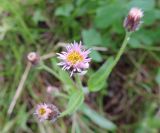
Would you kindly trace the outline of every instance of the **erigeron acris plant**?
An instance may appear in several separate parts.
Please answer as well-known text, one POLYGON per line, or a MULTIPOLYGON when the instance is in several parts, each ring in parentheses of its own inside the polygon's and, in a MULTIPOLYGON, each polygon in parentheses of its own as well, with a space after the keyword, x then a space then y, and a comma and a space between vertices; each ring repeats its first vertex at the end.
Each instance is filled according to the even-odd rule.
MULTIPOLYGON (((54 105, 53 104, 43 103, 38 104, 35 110, 34 114, 38 117, 40 121, 44 121, 46 120, 54 122, 57 118, 72 114, 81 106, 81 109, 85 112, 83 109, 86 105, 84 103, 84 95, 85 97, 84 88, 85 88, 89 91, 98 91, 102 89, 106 80, 119 60, 125 49, 129 40, 131 33, 137 30, 138 30, 139 27, 141 23, 141 18, 143 17, 143 13, 141 9, 134 7, 129 11, 128 15, 125 19, 123 24, 126 31, 126 34, 123 42, 115 58, 111 57, 93 74, 90 76, 87 82, 87 86, 83 86, 82 83, 82 78, 89 68, 91 60, 92 59, 88 57, 91 51, 90 49, 85 49, 81 42, 79 43, 76 42, 69 44, 66 45, 66 50, 61 52, 62 53, 57 53, 60 62, 58 63, 58 72, 53 69, 52 69, 45 65, 41 57, 35 52, 33 52, 29 53, 27 57, 28 61, 28 66, 17 89, 16 95, 15 96, 9 108, 8 113, 11 114, 14 107, 18 98, 19 97, 23 87, 25 79, 26 79, 30 68, 31 68, 31 65, 39 65, 41 69, 45 70, 50 73, 54 75, 57 79, 61 81, 61 83, 66 84, 70 87, 66 90, 67 94, 66 99, 69 101, 67 107, 66 105, 66 110, 65 110, 60 113, 59 109, 54 105), (68 74, 63 72, 66 71, 70 73, 68 74), (62 67, 62 70, 59 69, 59 66, 62 67), (73 76, 74 78, 76 80, 73 80, 73 76)), ((115 128, 115 124, 111 124, 113 128, 115 128)))

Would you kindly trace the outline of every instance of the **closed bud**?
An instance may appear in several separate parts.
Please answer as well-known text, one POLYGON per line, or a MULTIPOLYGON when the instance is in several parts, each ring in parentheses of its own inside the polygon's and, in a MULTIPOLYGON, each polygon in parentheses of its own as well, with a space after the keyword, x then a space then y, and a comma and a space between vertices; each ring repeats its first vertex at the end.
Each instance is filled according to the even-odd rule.
POLYGON ((124 26, 126 30, 130 32, 134 32, 135 31, 139 29, 137 28, 139 28, 141 23, 141 19, 143 16, 143 11, 140 9, 136 7, 132 8, 131 7, 131 11, 130 9, 128 16, 125 18, 124 22, 124 26))
POLYGON ((34 65, 38 64, 40 60, 40 56, 35 52, 30 52, 27 56, 28 61, 33 65, 34 65))

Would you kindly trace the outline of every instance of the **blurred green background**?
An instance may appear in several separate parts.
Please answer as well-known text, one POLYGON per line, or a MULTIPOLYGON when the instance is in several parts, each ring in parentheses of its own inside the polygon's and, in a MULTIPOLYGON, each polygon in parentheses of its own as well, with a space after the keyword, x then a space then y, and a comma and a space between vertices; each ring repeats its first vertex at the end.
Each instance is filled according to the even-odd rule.
MULTIPOLYGON (((112 132, 119 133, 159 133, 160 131, 160 53, 160 0, 0 0, 0 132, 3 133, 108 133, 112 132), (117 53, 125 35, 125 31, 123 27, 123 21, 130 8, 135 6, 143 9, 144 15, 142 25, 138 31, 132 34, 131 39, 125 52, 118 64, 110 76, 103 90, 99 92, 87 94, 85 100, 90 108, 88 113, 84 111, 79 111, 75 114, 59 120, 55 124, 47 123, 38 123, 32 114, 35 103, 42 101, 51 101, 57 105, 62 110, 66 104, 64 99, 47 93, 46 86, 51 85, 58 89, 62 86, 55 78, 46 72, 38 70, 32 69, 25 83, 24 89, 17 103, 11 116, 7 116, 7 111, 15 93, 17 87, 26 65, 26 56, 29 51, 37 51, 42 55, 53 52, 58 52, 61 44, 68 42, 78 41, 82 40, 83 44, 88 48, 94 49, 90 56, 93 60, 89 71, 86 76, 87 77, 100 67, 107 58, 117 53), (112 121, 118 128, 113 131, 103 125, 105 120, 112 121)), ((55 65, 53 60, 47 60, 48 65, 55 65)))

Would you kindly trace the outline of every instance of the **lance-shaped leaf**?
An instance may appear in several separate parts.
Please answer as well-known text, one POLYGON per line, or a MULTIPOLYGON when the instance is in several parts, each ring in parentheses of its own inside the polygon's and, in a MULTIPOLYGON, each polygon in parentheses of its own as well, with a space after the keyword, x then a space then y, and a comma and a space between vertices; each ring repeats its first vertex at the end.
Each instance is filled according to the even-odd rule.
POLYGON ((68 102, 67 108, 63 113, 62 111, 61 117, 67 115, 74 113, 81 105, 83 103, 84 99, 84 92, 83 94, 82 90, 76 90, 76 91, 72 93, 69 99, 69 104, 68 102))
POLYGON ((93 75, 92 74, 88 81, 88 87, 90 91, 97 91, 103 88, 106 83, 106 79, 107 79, 113 67, 112 68, 114 60, 113 57, 111 57, 98 69, 97 73, 96 71, 93 75))

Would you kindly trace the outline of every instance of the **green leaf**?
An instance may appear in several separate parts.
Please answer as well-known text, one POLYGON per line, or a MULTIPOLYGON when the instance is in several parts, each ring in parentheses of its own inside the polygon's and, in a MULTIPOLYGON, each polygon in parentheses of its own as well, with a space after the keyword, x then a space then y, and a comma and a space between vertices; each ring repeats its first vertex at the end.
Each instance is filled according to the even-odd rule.
POLYGON ((82 35, 83 41, 86 46, 92 46, 101 44, 102 42, 100 33, 97 31, 95 30, 97 29, 90 29, 88 30, 84 30, 82 31, 82 35))
POLYGON ((83 94, 82 90, 76 90, 76 91, 72 93, 69 99, 69 104, 68 102, 67 108, 63 113, 62 111, 61 117, 66 115, 74 113, 81 105, 83 103, 84 99, 84 92, 83 94))
POLYGON ((160 14, 159 16, 160 12, 160 9, 155 9, 154 12, 155 10, 155 15, 157 19, 160 19, 160 14))
POLYGON ((94 50, 90 53, 90 57, 93 58, 91 59, 97 62, 101 62, 103 59, 100 53, 94 50))
POLYGON ((16 119, 17 121, 16 117, 15 119, 13 119, 6 123, 6 124, 1 132, 4 133, 9 133, 10 131, 16 123, 16 119))
POLYGON ((140 8, 144 11, 148 11, 153 9, 155 6, 155 0, 132 0, 128 5, 129 8, 135 7, 139 7, 140 8))
POLYGON ((85 104, 84 103, 82 107, 81 105, 81 111, 87 116, 96 124, 102 128, 113 131, 114 130, 116 129, 116 125, 112 122, 99 114, 93 110, 88 106, 85 104))
POLYGON ((120 34, 124 34, 124 28, 122 24, 122 21, 114 21, 113 25, 112 23, 113 27, 113 31, 116 33, 120 34))
POLYGON ((141 33, 140 31, 138 35, 137 33, 137 38, 139 39, 142 44, 148 46, 146 45, 151 46, 152 45, 153 41, 150 35, 149 37, 149 34, 146 34, 148 33, 142 30, 141 33))
POLYGON ((44 15, 43 17, 43 13, 42 10, 39 9, 35 11, 33 15, 33 19, 32 17, 33 20, 36 24, 40 21, 45 21, 46 19, 44 15))
POLYGON ((153 42, 153 38, 150 34, 150 30, 149 32, 146 30, 142 29, 142 30, 135 33, 132 34, 134 35, 130 38, 129 43, 129 45, 134 48, 137 48, 143 46, 150 46, 154 44, 153 42))
POLYGON ((60 78, 60 79, 68 89, 73 88, 74 87, 74 83, 72 79, 70 78, 69 73, 61 69, 57 64, 57 62, 55 58, 52 58, 51 60, 54 71, 56 71, 58 74, 60 78))
POLYGON ((103 88, 106 82, 106 80, 108 77, 111 71, 114 59, 115 58, 111 57, 98 69, 97 73, 96 71, 93 75, 91 75, 88 81, 88 86, 90 91, 98 91, 103 88))
POLYGON ((146 11, 143 19, 144 23, 142 24, 147 25, 151 25, 155 22, 157 18, 156 19, 156 14, 155 10, 149 10, 151 11, 146 11))
POLYGON ((21 105, 21 107, 18 112, 17 121, 18 126, 22 128, 21 129, 25 130, 26 132, 27 130, 27 125, 26 124, 29 116, 30 115, 25 112, 26 110, 26 106, 25 105, 21 105))
POLYGON ((103 7, 98 8, 96 12, 96 16, 94 22, 95 22, 95 26, 98 28, 106 28, 110 26, 116 21, 120 21, 120 19, 123 15, 123 10, 122 10, 123 8, 119 5, 115 3, 116 4, 101 6, 103 7))
POLYGON ((148 127, 155 128, 160 128, 160 118, 158 117, 154 117, 156 118, 151 118, 147 119, 147 123, 148 127))
POLYGON ((72 4, 66 4, 64 5, 63 5, 57 8, 55 12, 55 15, 58 16, 63 16, 67 17, 71 15, 71 11, 72 12, 74 8, 72 4))
POLYGON ((160 69, 159 67, 158 72, 156 76, 156 79, 155 79, 158 85, 160 85, 160 69))
POLYGON ((139 48, 141 46, 141 42, 139 41, 140 40, 134 37, 132 37, 131 39, 130 37, 129 44, 132 48, 139 48))

